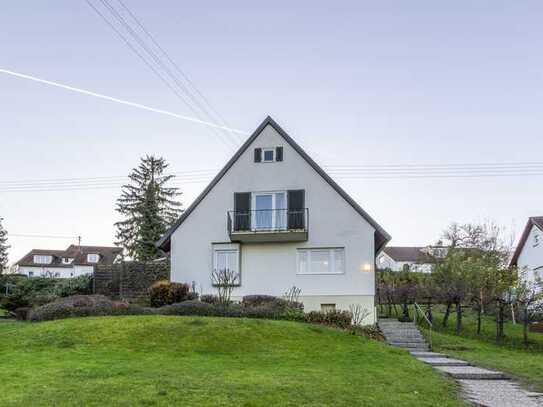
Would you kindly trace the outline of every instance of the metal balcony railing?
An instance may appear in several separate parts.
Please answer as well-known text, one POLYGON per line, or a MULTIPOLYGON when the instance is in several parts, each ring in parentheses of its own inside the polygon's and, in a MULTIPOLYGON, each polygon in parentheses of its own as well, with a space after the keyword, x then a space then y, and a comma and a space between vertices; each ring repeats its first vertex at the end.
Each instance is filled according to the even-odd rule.
POLYGON ((230 234, 246 232, 269 232, 267 233, 279 232, 298 231, 307 232, 308 218, 308 208, 300 209, 272 209, 240 211, 228 211, 228 230, 230 234))

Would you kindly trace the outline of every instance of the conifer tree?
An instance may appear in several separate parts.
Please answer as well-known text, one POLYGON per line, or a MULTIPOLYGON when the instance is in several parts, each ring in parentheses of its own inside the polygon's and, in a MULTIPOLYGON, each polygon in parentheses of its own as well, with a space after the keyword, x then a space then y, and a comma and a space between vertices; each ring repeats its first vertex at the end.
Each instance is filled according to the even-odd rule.
POLYGON ((2 223, 4 218, 0 218, 0 275, 7 266, 8 260, 8 250, 10 247, 8 244, 8 233, 4 228, 2 223))
POLYGON ((165 175, 165 171, 168 166, 164 158, 146 155, 141 161, 138 167, 133 169, 129 176, 130 183, 123 186, 121 195, 117 201, 116 211, 125 216, 123 220, 115 223, 116 230, 117 245, 122 246, 130 257, 136 260, 145 261, 155 259, 159 256, 155 243, 175 221, 182 212, 181 204, 177 199, 181 194, 176 187, 167 187, 168 183, 175 175, 165 175))

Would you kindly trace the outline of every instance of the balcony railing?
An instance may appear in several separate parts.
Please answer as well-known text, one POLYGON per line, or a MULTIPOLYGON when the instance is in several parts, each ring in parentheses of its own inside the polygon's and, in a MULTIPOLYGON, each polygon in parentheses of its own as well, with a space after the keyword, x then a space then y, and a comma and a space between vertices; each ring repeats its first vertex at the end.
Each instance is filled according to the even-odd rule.
POLYGON ((232 240, 243 241, 265 241, 292 240, 296 241, 303 240, 307 240, 308 212, 307 208, 301 209, 273 209, 238 211, 228 211, 228 230, 232 240))

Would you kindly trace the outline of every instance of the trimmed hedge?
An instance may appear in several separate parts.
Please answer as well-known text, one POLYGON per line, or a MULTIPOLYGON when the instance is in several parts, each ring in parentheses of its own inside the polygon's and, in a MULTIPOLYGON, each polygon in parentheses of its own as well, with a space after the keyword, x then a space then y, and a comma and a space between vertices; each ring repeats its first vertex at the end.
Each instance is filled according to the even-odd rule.
POLYGON ((117 315, 144 315, 153 313, 151 309, 137 306, 123 302, 113 301, 102 295, 77 295, 60 299, 53 302, 31 310, 27 318, 31 321, 43 321, 61 319, 72 317, 100 316, 117 315))
POLYGON ((84 275, 68 279, 48 278, 43 277, 27 278, 28 277, 13 279, 13 282, 5 280, 15 284, 11 289, 11 293, 3 297, 0 305, 10 311, 13 311, 19 308, 32 307, 40 306, 54 301, 58 298, 76 295, 86 295, 91 293, 92 279, 90 275, 84 275))
POLYGON ((285 307, 284 303, 275 299, 252 298, 240 304, 232 303, 227 306, 195 300, 189 300, 163 306, 159 308, 153 308, 137 306, 126 302, 113 301, 102 295, 78 295, 64 298, 31 310, 28 317, 29 321, 43 321, 74 317, 120 315, 168 315, 193 316, 239 317, 290 320, 302 322, 322 324, 343 329, 353 330, 351 312, 337 310, 326 312, 312 311, 305 314, 301 309, 285 307), (258 304, 253 306, 248 304, 258 304))
POLYGON ((352 316, 349 311, 333 310, 328 312, 312 311, 306 314, 305 315, 305 321, 311 323, 315 323, 338 327, 339 328, 346 329, 351 328, 352 324, 352 316))

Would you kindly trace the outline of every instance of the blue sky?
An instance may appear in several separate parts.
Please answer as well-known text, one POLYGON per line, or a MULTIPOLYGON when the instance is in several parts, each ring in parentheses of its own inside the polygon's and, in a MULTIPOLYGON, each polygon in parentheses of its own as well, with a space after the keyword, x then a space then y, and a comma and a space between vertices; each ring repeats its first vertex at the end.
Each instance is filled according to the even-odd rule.
MULTIPOLYGON (((207 1, 193 2, 124 0, 232 127, 252 131, 269 113, 322 165, 485 163, 541 161, 543 117, 540 112, 543 101, 543 27, 541 21, 543 6, 540 2, 455 1, 355 2, 301 2, 207 1)), ((153 153, 165 156, 174 171, 220 168, 232 154, 207 127, 0 74, 0 182, 52 178, 125 176, 143 154, 153 153)), ((0 67, 184 114, 192 114, 115 35, 83 0, 77 1, 6 2, 0 15, 0 67)), ((492 178, 376 179, 337 180, 393 237, 392 245, 422 245, 435 241, 448 223, 492 219, 519 234, 528 216, 542 214, 541 176, 492 178)), ((70 191, 0 192, 0 214, 12 234, 83 235, 83 243, 105 245, 113 243, 114 203, 119 194, 118 188, 70 191)), ((71 240, 11 237, 13 262, 31 248, 67 247, 71 240)), ((186 207, 205 186, 205 182, 182 185, 186 207)))

